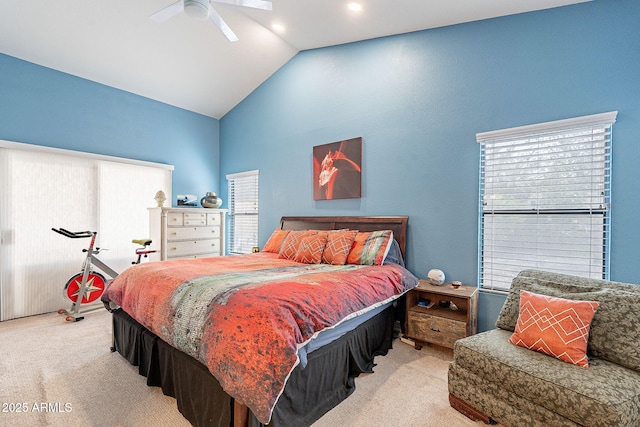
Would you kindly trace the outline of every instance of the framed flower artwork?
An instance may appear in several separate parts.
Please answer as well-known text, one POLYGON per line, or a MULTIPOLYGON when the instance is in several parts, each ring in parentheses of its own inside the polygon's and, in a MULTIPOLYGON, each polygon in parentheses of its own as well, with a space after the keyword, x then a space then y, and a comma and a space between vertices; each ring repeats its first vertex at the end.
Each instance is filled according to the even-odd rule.
POLYGON ((361 198, 362 156, 362 137, 350 139, 313 147, 313 178, 314 200, 325 200, 355 198, 361 198))

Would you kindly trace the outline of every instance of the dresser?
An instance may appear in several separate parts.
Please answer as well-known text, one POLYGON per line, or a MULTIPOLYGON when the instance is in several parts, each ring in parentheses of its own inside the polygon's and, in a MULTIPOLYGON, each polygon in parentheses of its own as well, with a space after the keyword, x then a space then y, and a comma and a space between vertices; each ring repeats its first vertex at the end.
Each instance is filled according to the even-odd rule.
POLYGON ((158 208, 149 208, 149 215, 150 237, 153 241, 151 247, 160 251, 151 255, 151 260, 166 260, 182 258, 192 258, 225 255, 225 217, 227 210, 223 209, 189 208, 158 208))

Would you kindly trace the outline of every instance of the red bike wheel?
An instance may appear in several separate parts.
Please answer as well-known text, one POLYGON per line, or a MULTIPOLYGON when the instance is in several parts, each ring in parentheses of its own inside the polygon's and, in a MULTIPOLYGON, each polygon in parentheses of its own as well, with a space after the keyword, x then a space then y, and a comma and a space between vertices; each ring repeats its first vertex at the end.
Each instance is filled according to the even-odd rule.
MULTIPOLYGON (((87 304, 96 301, 102 294, 106 286, 106 280, 104 276, 99 273, 93 272, 88 275, 85 291, 80 304, 87 304)), ((68 299, 75 303, 77 302, 80 289, 82 283, 83 273, 78 273, 70 278, 64 289, 65 294, 68 299)))

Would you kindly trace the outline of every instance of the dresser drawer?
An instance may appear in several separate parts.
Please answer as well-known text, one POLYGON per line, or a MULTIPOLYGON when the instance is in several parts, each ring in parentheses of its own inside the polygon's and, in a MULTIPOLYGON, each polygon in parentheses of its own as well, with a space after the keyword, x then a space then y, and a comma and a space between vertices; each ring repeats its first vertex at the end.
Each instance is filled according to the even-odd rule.
POLYGON ((181 259, 200 258, 204 258, 209 257, 220 256, 220 253, 216 252, 215 252, 210 253, 192 254, 191 254, 179 256, 172 256, 167 258, 168 260, 177 259, 181 259))
POLYGON ((183 224, 186 225, 199 226, 203 226, 207 225, 207 214, 203 213, 184 213, 183 220, 183 224))
POLYGON ((167 216, 167 226, 182 226, 183 224, 183 214, 181 213, 168 213, 167 216))
POLYGON ((407 333, 409 336, 422 341, 434 343, 446 347, 452 348, 455 341, 466 336, 466 323, 459 321, 437 316, 433 316, 420 312, 409 310, 408 314, 407 333))
POLYGON ((203 227, 191 226, 193 227, 181 227, 167 228, 167 239, 169 242, 178 240, 193 239, 203 239, 219 238, 221 234, 219 226, 203 227))
POLYGON ((166 253, 167 257, 181 257, 191 255, 209 253, 220 253, 220 239, 210 239, 206 240, 197 240, 173 242, 167 242, 167 249, 166 253))
POLYGON ((221 216, 220 214, 212 213, 208 213, 207 215, 206 213, 207 221, 207 225, 212 226, 220 226, 221 224, 221 216))

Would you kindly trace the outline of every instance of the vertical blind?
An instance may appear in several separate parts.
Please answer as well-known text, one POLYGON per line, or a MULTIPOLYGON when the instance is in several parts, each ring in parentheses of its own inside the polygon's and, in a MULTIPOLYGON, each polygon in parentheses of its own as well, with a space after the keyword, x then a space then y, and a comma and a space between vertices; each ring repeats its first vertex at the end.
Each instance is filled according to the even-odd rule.
POLYGON ((255 170, 241 173, 227 175, 228 185, 229 209, 229 229, 228 248, 227 253, 232 254, 252 253, 252 248, 258 246, 258 203, 259 171, 255 170))
POLYGON ((62 293, 68 278, 80 271, 84 255, 81 250, 89 244, 88 239, 69 239, 53 232, 51 228, 65 228, 72 231, 98 231, 97 246, 106 249, 97 256, 118 272, 132 265, 135 247, 131 239, 148 237, 149 229, 147 208, 155 205, 153 198, 157 190, 162 190, 171 198, 171 166, 140 162, 134 162, 103 156, 90 156, 65 150, 48 149, 3 141, 0 145, 0 320, 4 320, 55 311, 61 308, 69 308, 71 303, 62 293))
POLYGON ((479 250, 479 284, 483 289, 508 290, 512 280, 521 270, 532 268, 587 277, 608 279, 609 271, 611 176, 611 131, 618 112, 614 112, 478 134, 477 139, 481 147, 480 165, 479 250))

